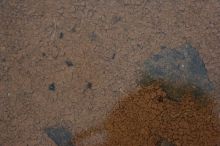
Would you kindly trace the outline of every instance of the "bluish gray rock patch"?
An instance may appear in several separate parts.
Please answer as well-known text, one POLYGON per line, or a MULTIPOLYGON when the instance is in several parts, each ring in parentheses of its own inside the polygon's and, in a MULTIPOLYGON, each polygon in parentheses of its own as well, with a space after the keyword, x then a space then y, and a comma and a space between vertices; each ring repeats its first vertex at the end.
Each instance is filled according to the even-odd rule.
POLYGON ((166 48, 162 49, 159 53, 155 54, 145 61, 145 66, 143 83, 147 84, 155 80, 162 80, 169 84, 170 85, 167 84, 163 85, 166 90, 170 93, 172 91, 173 93, 173 88, 177 89, 178 88, 177 92, 181 94, 175 95, 176 97, 174 98, 178 98, 182 96, 182 91, 178 89, 186 86, 195 89, 195 94, 199 95, 205 92, 210 92, 213 88, 213 86, 208 77, 206 68, 204 63, 197 50, 197 49, 193 48, 190 44, 187 44, 182 47, 178 48, 166 48))
POLYGON ((58 146, 74 146, 74 144, 72 142, 73 137, 71 132, 68 130, 62 127, 52 127, 45 129, 45 131, 49 138, 51 138, 57 145, 58 146))

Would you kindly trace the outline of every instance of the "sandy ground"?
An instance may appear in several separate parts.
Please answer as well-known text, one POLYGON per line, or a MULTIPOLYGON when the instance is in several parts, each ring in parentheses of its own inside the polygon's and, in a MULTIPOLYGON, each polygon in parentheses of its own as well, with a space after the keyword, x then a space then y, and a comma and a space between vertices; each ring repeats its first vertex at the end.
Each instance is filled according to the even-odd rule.
POLYGON ((76 145, 83 146, 91 145, 92 146, 156 146, 174 146, 172 145, 168 145, 158 144, 158 142, 166 140, 170 143, 187 146, 188 145, 198 146, 202 145, 213 146, 217 145, 220 141, 219 137, 220 125, 216 116, 213 112, 214 102, 205 97, 195 100, 191 94, 185 94, 181 102, 178 103, 166 98, 166 94, 160 86, 159 84, 153 84, 147 87, 138 89, 137 91, 122 98, 116 105, 113 110, 106 119, 103 124, 76 135, 75 140, 76 145), (92 144, 90 138, 95 137, 102 136, 103 141, 96 144, 94 139, 92 144))
MULTIPOLYGON (((167 0, 163 1, 159 0, 65 0, 0 0, 0 132, 0 144, 4 146, 55 146, 53 142, 45 133, 44 129, 54 125, 64 125, 69 128, 74 136, 104 122, 114 106, 119 100, 130 92, 136 90, 139 73, 143 70, 143 61, 151 55, 157 53, 163 46, 174 48, 189 42, 198 50, 207 68, 209 77, 216 88, 212 98, 219 98, 220 90, 220 0, 167 0)), ((100 141, 105 133, 94 137, 95 141, 100 141)), ((212 112, 218 114, 219 110, 217 105, 212 112)), ((207 142, 200 145, 211 146, 207 142)), ((194 142, 192 145, 198 146, 194 142)))

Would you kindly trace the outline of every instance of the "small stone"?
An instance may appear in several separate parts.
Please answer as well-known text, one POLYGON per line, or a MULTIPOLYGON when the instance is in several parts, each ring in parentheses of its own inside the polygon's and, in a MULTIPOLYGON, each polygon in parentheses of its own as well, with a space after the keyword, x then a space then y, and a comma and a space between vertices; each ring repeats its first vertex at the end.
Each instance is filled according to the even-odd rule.
POLYGON ((51 127, 46 129, 45 130, 45 131, 49 138, 52 139, 57 146, 74 146, 73 142, 72 141, 73 137, 71 132, 68 130, 62 127, 51 127))
POLYGON ((46 53, 43 52, 42 55, 44 58, 46 55, 46 53))
POLYGON ((73 65, 72 61, 68 60, 65 61, 65 62, 68 67, 72 67, 73 65))
POLYGON ((92 87, 92 83, 91 82, 87 82, 87 86, 86 84, 87 89, 91 89, 92 87))
POLYGON ((55 83, 51 83, 48 88, 50 91, 55 91, 56 90, 55 83))
POLYGON ((60 32, 59 38, 62 39, 64 37, 64 33, 62 32, 60 32))
POLYGON ((115 59, 116 53, 113 53, 112 58, 113 59, 115 59))

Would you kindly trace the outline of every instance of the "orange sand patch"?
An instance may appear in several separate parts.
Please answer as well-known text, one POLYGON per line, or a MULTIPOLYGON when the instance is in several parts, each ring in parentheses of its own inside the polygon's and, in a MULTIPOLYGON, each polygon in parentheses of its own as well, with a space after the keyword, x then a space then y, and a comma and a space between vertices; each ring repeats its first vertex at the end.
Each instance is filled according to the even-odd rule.
POLYGON ((197 100, 190 94, 185 94, 181 101, 179 102, 172 101, 166 98, 166 93, 162 90, 158 84, 157 84, 139 89, 136 93, 132 93, 125 97, 120 101, 117 104, 104 123, 98 127, 93 128, 78 135, 75 138, 76 143, 80 143, 86 138, 91 136, 95 133, 106 132, 106 138, 104 142, 100 143, 96 142, 95 145, 99 146, 153 146, 163 138, 179 146, 181 145, 186 146, 188 145, 193 146, 214 146, 220 144, 220 127, 219 120, 216 113, 212 112, 215 106, 214 102, 207 97, 200 97, 206 100, 197 100))

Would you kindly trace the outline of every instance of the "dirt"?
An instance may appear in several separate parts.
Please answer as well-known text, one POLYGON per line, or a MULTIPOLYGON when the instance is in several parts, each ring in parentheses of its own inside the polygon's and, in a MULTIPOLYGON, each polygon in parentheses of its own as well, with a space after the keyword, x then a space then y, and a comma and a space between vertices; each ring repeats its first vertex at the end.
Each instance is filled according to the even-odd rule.
POLYGON ((155 146, 161 139, 165 139, 174 145, 178 146, 185 145, 190 145, 195 146, 199 145, 214 146, 219 144, 220 140, 220 124, 216 114, 212 113, 216 103, 208 97, 204 97, 206 102, 204 103, 194 97, 190 92, 186 93, 180 102, 172 101, 166 98, 166 93, 160 86, 158 83, 147 87, 141 88, 125 97, 123 97, 108 116, 101 127, 95 127, 81 133, 75 137, 76 145, 82 146, 86 145, 107 146, 145 146, 155 146), (104 142, 92 144, 88 143, 84 144, 83 141, 96 133, 104 133, 106 134, 104 142))
MULTIPOLYGON (((98 143, 105 143, 105 138, 109 137, 105 144, 135 142, 142 144, 147 138, 146 145, 150 145, 163 138, 178 145, 207 145, 218 144, 216 131, 219 122, 215 117, 219 118, 220 72, 220 20, 220 0, 187 0, 168 0, 162 1, 156 0, 65 0, 0 0, 0 132, 0 146, 56 146, 55 142, 44 132, 46 128, 61 125, 69 130, 74 137, 94 127, 104 126, 106 130, 100 130, 80 141, 89 146, 98 143), (177 48, 189 42, 199 53, 205 64, 209 78, 215 89, 209 96, 213 101, 201 108, 191 100, 190 96, 178 104, 166 98, 161 97, 157 100, 155 95, 146 96, 139 96, 140 100, 127 98, 129 93, 146 93, 145 89, 138 89, 137 81, 144 68, 144 61, 152 55, 156 54, 165 48, 177 48), (115 122, 117 127, 121 127, 124 133, 119 135, 116 128, 110 128, 115 122), (147 103, 147 107, 137 108, 141 101, 147 103), (130 127, 129 122, 133 122, 134 117, 138 119, 137 123, 130 127), (135 137, 132 141, 125 141, 124 136, 135 137), (143 116, 139 118, 135 113, 138 109, 143 116), (143 129, 145 136, 139 130, 149 124, 149 128, 143 129), (117 118, 123 112, 128 113, 128 115, 117 118), (128 120, 122 125, 119 120, 128 120), (115 107, 118 103, 122 108, 115 107), (141 123, 142 117, 146 124, 141 123), (173 121, 168 120, 173 117, 173 121), (139 140, 137 135, 141 135, 139 140), (131 129, 135 132, 130 133, 131 129)), ((158 92, 163 93, 158 89, 151 89, 158 92)))

